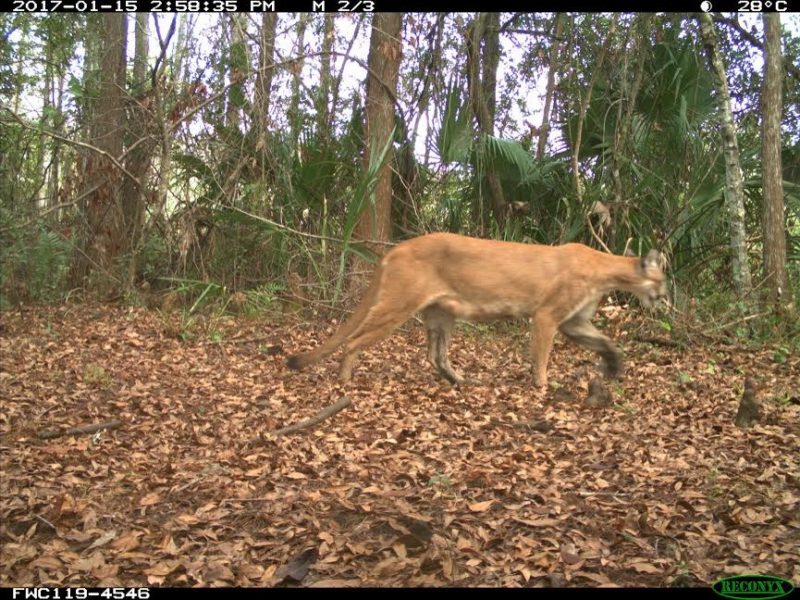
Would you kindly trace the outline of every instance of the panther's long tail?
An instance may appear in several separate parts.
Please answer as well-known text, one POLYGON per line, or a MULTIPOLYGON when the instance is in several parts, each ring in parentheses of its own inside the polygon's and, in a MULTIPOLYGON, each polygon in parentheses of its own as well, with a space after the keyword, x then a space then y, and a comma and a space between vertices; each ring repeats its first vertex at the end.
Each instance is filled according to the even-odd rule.
POLYGON ((290 369, 298 370, 318 362, 334 352, 357 328, 363 321, 369 310, 375 302, 380 286, 382 271, 381 263, 379 261, 369 287, 364 297, 351 316, 330 338, 321 345, 310 351, 290 356, 285 363, 290 369))

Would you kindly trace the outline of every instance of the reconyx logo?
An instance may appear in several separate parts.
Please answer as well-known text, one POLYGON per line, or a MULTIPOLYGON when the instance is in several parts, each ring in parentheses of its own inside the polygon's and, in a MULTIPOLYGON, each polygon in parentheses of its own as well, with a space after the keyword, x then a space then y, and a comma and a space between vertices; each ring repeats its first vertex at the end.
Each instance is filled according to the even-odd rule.
POLYGON ((722 579, 713 584, 712 589, 719 595, 727 599, 736 600, 776 599, 790 594, 794 588, 789 581, 775 577, 758 575, 740 575, 722 579))

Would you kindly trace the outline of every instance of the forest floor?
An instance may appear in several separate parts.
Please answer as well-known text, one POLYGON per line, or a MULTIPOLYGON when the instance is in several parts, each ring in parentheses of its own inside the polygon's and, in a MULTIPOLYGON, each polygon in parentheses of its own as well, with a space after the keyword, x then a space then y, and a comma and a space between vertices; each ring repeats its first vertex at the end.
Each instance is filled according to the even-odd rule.
POLYGON ((313 346, 332 332, 332 324, 275 325, 247 318, 216 320, 194 339, 181 339, 181 316, 130 308, 68 305, 7 311, 0 316, 0 585, 177 586, 707 586, 722 577, 753 572, 800 581, 800 372, 798 359, 767 348, 757 351, 699 341, 687 349, 638 340, 634 310, 606 313, 604 329, 625 349, 626 377, 609 385, 614 403, 602 409, 583 406, 595 370, 595 356, 558 338, 550 363, 551 388, 542 397, 533 392, 525 331, 521 326, 461 327, 454 337, 451 359, 472 381, 458 389, 439 379, 426 361, 424 328, 413 321, 388 340, 363 353, 350 384, 337 383, 338 355, 298 374, 283 366, 287 353, 313 346), (748 429, 733 425, 746 374, 756 381, 763 419, 748 429), (305 432, 271 438, 258 436, 309 417, 346 396, 353 404, 305 432), (118 420, 115 430, 40 439, 40 432, 118 420))

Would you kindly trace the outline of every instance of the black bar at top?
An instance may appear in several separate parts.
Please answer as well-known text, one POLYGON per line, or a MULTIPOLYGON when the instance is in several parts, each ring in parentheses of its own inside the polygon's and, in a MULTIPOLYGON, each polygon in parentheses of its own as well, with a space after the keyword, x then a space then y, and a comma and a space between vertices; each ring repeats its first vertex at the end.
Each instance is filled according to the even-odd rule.
POLYGON ((670 0, 662 5, 646 0, 549 0, 545 2, 521 2, 517 0, 495 0, 491 2, 484 0, 10 0, 12 10, 27 12, 271 12, 316 12, 325 13, 348 12, 466 12, 491 10, 497 12, 552 12, 556 10, 571 12, 694 12, 703 10, 717 12, 791 12, 800 10, 800 0, 670 0))

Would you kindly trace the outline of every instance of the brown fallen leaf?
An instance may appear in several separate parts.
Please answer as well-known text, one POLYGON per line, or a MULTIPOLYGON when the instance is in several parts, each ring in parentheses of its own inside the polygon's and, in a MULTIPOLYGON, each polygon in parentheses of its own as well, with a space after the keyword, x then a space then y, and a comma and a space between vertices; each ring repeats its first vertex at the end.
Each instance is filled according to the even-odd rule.
POLYGON ((491 508, 494 503, 495 505, 496 500, 488 500, 468 505, 468 507, 471 512, 484 512, 491 508))
POLYGON ((86 558, 81 558, 70 563, 70 567, 78 571, 89 572, 105 565, 105 559, 101 552, 98 551, 86 558))
POLYGON ((145 496, 139 501, 139 505, 144 507, 145 506, 151 506, 157 504, 161 501, 160 494, 157 492, 151 492, 145 496))
POLYGON ((632 562, 627 564, 629 567, 640 573, 657 574, 664 573, 664 569, 651 564, 646 562, 632 562))
POLYGON ((107 544, 113 540, 117 537, 116 531, 112 530, 102 535, 95 540, 89 547, 89 549, 100 547, 107 544))
POLYGON ((181 562, 178 560, 165 560, 167 561, 162 561, 144 570, 145 575, 157 577, 165 577, 167 576, 181 566, 181 562))
POLYGON ((194 525, 200 523, 202 520, 193 514, 183 514, 176 517, 176 521, 177 520, 187 525, 194 525))
POLYGON ((244 564, 240 564, 237 570, 238 574, 250 580, 256 581, 260 580, 263 576, 265 571, 262 566, 246 563, 244 564))
POLYGON ((51 556, 44 556, 33 560, 30 564, 30 566, 33 567, 56 570, 63 567, 63 563, 57 557, 51 556))
POLYGON ((143 535, 142 532, 136 531, 130 531, 118 537, 112 541, 110 545, 112 549, 122 552, 128 552, 139 546, 139 538, 143 535))
POLYGON ((99 580, 106 580, 117 577, 119 572, 120 566, 116 564, 103 564, 91 570, 91 575, 99 580))
POLYGON ((407 547, 401 542, 397 541, 392 544, 392 548, 397 556, 402 559, 407 558, 407 547))
POLYGON ((159 545, 159 549, 165 553, 171 556, 175 556, 179 553, 179 549, 175 543, 172 535, 167 534, 159 545))

